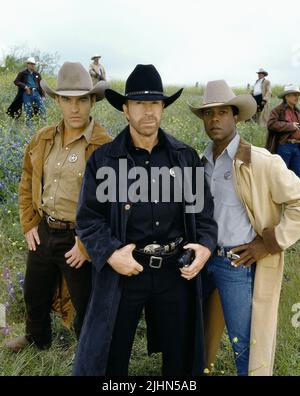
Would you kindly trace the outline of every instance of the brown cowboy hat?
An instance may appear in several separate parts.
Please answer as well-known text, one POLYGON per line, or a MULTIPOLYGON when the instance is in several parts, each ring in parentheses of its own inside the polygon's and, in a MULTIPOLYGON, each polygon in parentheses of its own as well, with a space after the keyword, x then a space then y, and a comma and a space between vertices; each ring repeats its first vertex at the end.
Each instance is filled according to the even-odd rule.
POLYGON ((234 106, 238 108, 239 112, 237 116, 239 121, 243 121, 249 119, 256 113, 257 105, 252 95, 248 94, 235 95, 231 88, 228 85, 225 80, 215 80, 207 83, 204 93, 203 98, 203 103, 199 106, 193 106, 188 104, 191 111, 200 118, 202 118, 202 113, 204 109, 213 107, 228 106, 234 106))
POLYGON ((90 76, 81 63, 77 62, 65 62, 60 69, 58 73, 57 86, 55 90, 51 89, 43 79, 40 84, 42 88, 50 97, 54 98, 58 95, 59 96, 73 96, 73 97, 89 95, 96 95, 96 101, 104 100, 104 93, 107 88, 109 88, 109 83, 102 81, 98 82, 94 87, 90 76))

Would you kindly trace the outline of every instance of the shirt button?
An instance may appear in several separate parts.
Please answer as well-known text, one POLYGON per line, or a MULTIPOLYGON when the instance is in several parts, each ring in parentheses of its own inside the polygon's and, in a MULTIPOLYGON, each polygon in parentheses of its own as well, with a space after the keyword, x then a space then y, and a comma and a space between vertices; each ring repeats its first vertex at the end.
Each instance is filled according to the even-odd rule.
POLYGON ((77 175, 82 176, 82 174, 80 173, 77 175))
POLYGON ((60 164, 62 163, 57 163, 58 166, 62 165, 60 164))
POLYGON ((129 210, 131 207, 131 205, 130 204, 126 204, 125 206, 125 210, 129 210))
POLYGON ((153 201, 156 203, 154 204, 158 204, 158 200, 153 201))
POLYGON ((145 164, 148 165, 149 163, 149 161, 145 161, 145 164))
POLYGON ((157 181, 154 179, 151 181, 154 183, 157 181))
POLYGON ((66 147, 66 150, 69 150, 69 147, 66 147))
POLYGON ((53 200, 53 197, 50 197, 51 200, 53 200))
POLYGON ((56 183, 57 181, 55 178, 54 182, 56 183))
POLYGON ((158 220, 155 224, 157 225, 155 226, 160 226, 158 225, 160 224, 158 220))
POLYGON ((55 213, 53 210, 52 212, 53 216, 55 213))

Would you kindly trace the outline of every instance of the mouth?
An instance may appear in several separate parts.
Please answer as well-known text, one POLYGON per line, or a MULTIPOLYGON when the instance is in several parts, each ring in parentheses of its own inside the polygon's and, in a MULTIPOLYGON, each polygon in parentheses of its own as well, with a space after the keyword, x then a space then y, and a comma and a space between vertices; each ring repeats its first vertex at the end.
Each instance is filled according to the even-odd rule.
POLYGON ((209 131, 220 131, 223 129, 219 127, 213 127, 209 129, 211 130, 209 131))

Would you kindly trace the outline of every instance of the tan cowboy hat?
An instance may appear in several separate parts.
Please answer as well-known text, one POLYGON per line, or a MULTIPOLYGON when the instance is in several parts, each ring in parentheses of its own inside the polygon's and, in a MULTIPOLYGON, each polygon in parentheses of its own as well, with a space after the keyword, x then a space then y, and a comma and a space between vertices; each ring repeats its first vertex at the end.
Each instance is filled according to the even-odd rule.
POLYGON ((95 54, 97 55, 92 56, 91 59, 92 60, 97 59, 95 58, 100 58, 103 56, 99 55, 95 54))
POLYGON ((32 64, 36 64, 35 58, 34 57, 30 57, 26 60, 26 64, 31 63, 32 64))
POLYGON ((255 73, 260 74, 261 73, 265 75, 266 76, 268 76, 268 72, 262 68, 261 68, 255 73))
POLYGON ((58 73, 57 85, 56 90, 51 89, 43 79, 40 84, 42 88, 50 97, 55 98, 56 95, 63 96, 73 96, 96 95, 96 101, 101 101, 104 97, 104 93, 107 88, 109 88, 109 84, 107 82, 103 81, 98 82, 94 87, 90 76, 81 63, 77 62, 65 62, 60 69, 58 73))
POLYGON ((250 119, 256 112, 257 108, 257 104, 252 95, 248 94, 235 95, 231 88, 228 85, 225 80, 215 80, 207 83, 204 93, 203 97, 203 101, 202 105, 195 107, 189 104, 189 107, 192 112, 199 117, 202 118, 202 110, 213 107, 228 106, 234 106, 238 108, 239 112, 238 116, 238 121, 242 121, 250 119))
POLYGON ((300 94, 299 86, 298 86, 295 84, 289 84, 284 87, 284 91, 279 94, 278 93, 278 98, 282 98, 281 99, 288 94, 293 93, 298 93, 300 94))

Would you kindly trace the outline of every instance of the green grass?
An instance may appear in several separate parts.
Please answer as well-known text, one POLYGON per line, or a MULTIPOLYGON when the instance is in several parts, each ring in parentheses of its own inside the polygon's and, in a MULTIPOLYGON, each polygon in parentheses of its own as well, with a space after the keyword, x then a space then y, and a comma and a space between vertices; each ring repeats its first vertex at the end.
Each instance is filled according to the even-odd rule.
MULTIPOLYGON (((20 173, 22 156, 26 143, 31 137, 24 125, 24 118, 14 122, 6 116, 5 111, 12 100, 16 91, 12 82, 15 76, 9 74, 0 76, 0 180, 4 185, 0 191, 0 303, 9 302, 7 320, 10 332, 9 337, 22 335, 24 330, 24 306, 21 289, 18 283, 18 272, 25 273, 26 247, 19 223, 16 197, 18 180, 20 173), (9 299, 7 288, 8 282, 3 276, 8 268, 16 296, 9 299)), ((53 318, 53 345, 48 351, 39 351, 32 346, 17 354, 12 354, 3 347, 5 336, 0 334, 0 376, 23 375, 37 376, 44 375, 70 375, 76 343, 73 333, 67 331, 62 327, 59 318, 53 318)), ((286 252, 286 262, 279 315, 277 352, 275 363, 275 375, 300 375, 300 328, 296 329, 291 325, 292 306, 300 301, 300 271, 299 266, 300 242, 286 252)), ((201 123, 188 109, 186 102, 193 103, 198 100, 203 88, 185 88, 183 95, 176 103, 165 110, 162 126, 177 137, 196 148, 200 154, 208 141, 201 123)), ((145 331, 145 322, 141 319, 135 340, 130 367, 130 375, 160 375, 161 354, 147 357, 145 331)), ((107 129, 113 137, 127 124, 121 113, 111 107, 106 101, 102 101, 93 109, 93 114, 107 129)), ((235 371, 232 353, 227 335, 225 333, 214 369, 214 375, 234 375, 235 371)), ((264 146, 266 130, 252 123, 239 125, 239 130, 242 136, 255 145, 264 146)), ((47 124, 59 121, 59 113, 52 99, 47 98, 47 124)), ((112 82, 113 88, 122 92, 125 85, 121 82, 112 82)), ((168 87, 168 95, 176 91, 179 87, 168 87)), ((55 86, 54 78, 49 78, 50 85, 55 86)), ((272 106, 280 103, 274 96, 272 106)), ((36 121, 36 129, 42 126, 42 122, 36 121)), ((236 92, 244 92, 240 88, 236 92)), ((277 92, 282 88, 276 87, 277 92)))

